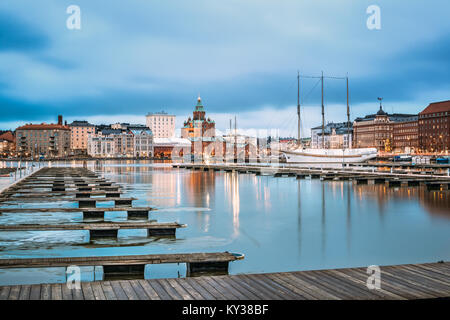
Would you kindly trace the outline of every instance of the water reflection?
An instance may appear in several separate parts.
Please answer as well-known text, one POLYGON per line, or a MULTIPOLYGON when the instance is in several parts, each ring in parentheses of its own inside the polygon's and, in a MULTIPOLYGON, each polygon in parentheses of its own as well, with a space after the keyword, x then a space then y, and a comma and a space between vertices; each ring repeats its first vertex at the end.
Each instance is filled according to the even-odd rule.
MULTIPOLYGON (((230 264, 230 273, 274 272, 359 266, 374 264, 394 264, 426 262, 450 259, 450 192, 429 192, 423 187, 411 187, 391 188, 383 184, 369 185, 357 185, 347 181, 325 181, 302 179, 207 171, 193 171, 186 169, 172 169, 165 163, 135 162, 109 162, 96 167, 98 173, 122 185, 126 196, 138 198, 134 206, 150 206, 158 209, 150 213, 150 218, 162 222, 178 222, 188 224, 187 228, 178 231, 175 239, 164 239, 144 238, 132 230, 115 240, 88 242, 84 233, 67 232, 63 235, 57 232, 0 234, 0 256, 5 257, 23 257, 78 256, 227 251, 245 253, 245 260, 230 264)), ((0 218, 0 223, 76 223, 82 221, 82 215, 78 213, 4 213, 0 218)), ((156 276, 151 267, 147 277, 178 277, 178 271, 160 265, 156 276)), ((105 219, 112 221, 127 221, 126 212, 107 213, 105 219)), ((0 271, 0 284, 19 278, 7 271, 0 271)), ((46 207, 53 203, 43 204, 24 204, 20 206, 46 207)), ((43 279, 44 271, 34 272, 26 271, 43 279)), ((60 203, 60 207, 74 206, 68 203, 60 203)), ((54 279, 54 275, 49 270, 49 277, 54 279)))

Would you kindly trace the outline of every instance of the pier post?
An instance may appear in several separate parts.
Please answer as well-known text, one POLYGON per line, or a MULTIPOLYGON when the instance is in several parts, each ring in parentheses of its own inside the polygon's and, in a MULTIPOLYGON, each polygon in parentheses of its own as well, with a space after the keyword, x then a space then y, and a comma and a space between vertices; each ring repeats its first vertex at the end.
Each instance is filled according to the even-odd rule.
POLYGON ((176 229, 174 228, 164 228, 159 229, 147 229, 148 231, 147 235, 150 237, 151 236, 175 236, 176 232, 176 229))
POLYGON ((129 218, 148 218, 148 211, 129 210, 127 211, 128 217, 129 218))
POLYGON ((104 211, 83 211, 83 219, 94 218, 100 218, 104 219, 104 211))
MULTIPOLYGON (((95 208, 96 206, 96 200, 80 200, 78 201, 79 205, 79 208, 95 208)), ((90 199, 92 199, 91 197, 90 199)))

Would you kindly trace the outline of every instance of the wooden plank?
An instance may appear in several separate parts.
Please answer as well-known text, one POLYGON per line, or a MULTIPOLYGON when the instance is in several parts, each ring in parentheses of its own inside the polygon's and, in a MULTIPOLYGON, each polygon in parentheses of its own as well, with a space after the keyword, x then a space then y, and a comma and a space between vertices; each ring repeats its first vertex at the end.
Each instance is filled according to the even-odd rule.
POLYGON ((54 284, 52 285, 51 286, 51 293, 52 291, 51 299, 54 300, 62 300, 62 293, 61 284, 54 284))
POLYGON ((62 292, 62 296, 63 300, 72 300, 73 298, 72 290, 68 288, 67 282, 61 285, 62 292))
POLYGON ((239 292, 244 296, 246 300, 260 300, 261 298, 248 289, 247 289, 245 285, 244 286, 239 283, 239 281, 233 281, 233 276, 216 276, 222 278, 223 282, 225 282, 231 287, 235 290, 239 292))
POLYGON ((123 280, 119 281, 119 282, 123 290, 127 296, 128 298, 128 300, 139 300, 138 296, 128 281, 121 281, 123 280))
POLYGON ((36 285, 31 285, 30 300, 40 300, 40 292, 41 286, 38 284, 34 284, 36 285))
POLYGON ((168 278, 167 281, 177 292, 182 298, 184 300, 194 300, 194 297, 186 290, 182 287, 177 279, 168 278))
POLYGON ((145 291, 137 280, 129 280, 129 282, 136 293, 138 297, 139 300, 148 300, 149 298, 145 291))
POLYGON ((100 281, 99 283, 101 286, 106 299, 109 300, 117 300, 117 298, 112 287, 110 282, 108 281, 100 281))
POLYGON ((286 288, 296 294, 297 294, 299 300, 305 299, 314 300, 321 299, 320 295, 319 297, 318 297, 311 292, 308 292, 308 290, 303 290, 302 286, 298 287, 293 285, 287 278, 286 280, 286 276, 280 276, 277 274, 267 274, 266 276, 270 279, 286 288))
POLYGON ((402 272, 406 273, 408 277, 410 276, 424 284, 428 287, 430 287, 434 289, 437 289, 446 291, 450 291, 450 283, 446 281, 441 281, 434 278, 430 277, 430 275, 410 268, 407 266, 402 266, 401 268, 393 267, 393 269, 402 272))
POLYGON ((17 286, 12 286, 10 291, 9 294, 8 300, 18 300, 21 288, 20 286, 16 285, 17 286))
POLYGON ((92 282, 91 285, 95 300, 106 300, 106 297, 104 293, 101 285, 100 282, 92 282))
POLYGON ((356 285, 353 283, 345 280, 345 278, 339 277, 339 274, 334 274, 332 270, 321 270, 319 271, 311 271, 312 274, 317 275, 318 279, 322 279, 340 290, 353 297, 358 297, 355 299, 374 299, 376 296, 367 289, 367 287, 363 287, 356 285))
POLYGON ((186 283, 189 285, 200 294, 201 294, 204 299, 209 300, 215 300, 215 297, 199 284, 195 279, 191 278, 185 278, 186 283))
POLYGON ((281 300, 285 299, 282 294, 275 289, 267 285, 263 282, 261 281, 253 275, 238 275, 237 277, 242 281, 247 281, 248 284, 260 291, 260 292, 265 294, 273 300, 281 300))
POLYGON ((183 297, 168 283, 166 279, 154 279, 154 281, 159 283, 164 289, 172 298, 174 300, 183 300, 183 297))
POLYGON ((162 300, 173 300, 171 296, 171 295, 168 294, 161 285, 161 284, 156 281, 155 279, 150 279, 152 280, 147 280, 147 282, 154 290, 160 298, 162 300))
POLYGON ((135 211, 152 211, 156 209, 149 207, 143 207, 121 206, 119 207, 92 208, 0 208, 0 212, 7 213, 24 213, 47 212, 71 212, 69 213, 78 212, 112 212, 135 211))
POLYGON ((232 299, 246 300, 248 299, 247 296, 240 291, 235 289, 231 284, 224 280, 224 277, 220 276, 215 276, 211 278, 214 281, 226 291, 230 292, 234 298, 232 299))
POLYGON ((22 285, 21 288, 19 296, 19 300, 28 300, 30 299, 31 285, 22 285))
POLYGON ((124 291, 122 287, 118 281, 111 281, 110 283, 116 296, 118 300, 128 300, 128 297, 124 291))
POLYGON ((223 286, 221 282, 217 281, 216 281, 215 277, 207 276, 202 276, 203 280, 207 282, 217 290, 224 296, 229 300, 234 300, 239 299, 237 294, 235 294, 235 290, 231 290, 230 291, 229 286, 223 286))
POLYGON ((276 290, 277 294, 282 296, 285 299, 292 300, 301 298, 301 296, 300 296, 278 283, 269 278, 264 275, 259 274, 255 274, 250 276, 254 279, 259 279, 260 283, 269 288, 273 288, 273 290, 276 290))
POLYGON ((186 279, 181 278, 176 280, 172 279, 172 280, 177 282, 180 286, 184 288, 186 292, 190 292, 188 293, 196 300, 204 300, 205 298, 195 289, 186 281, 186 279))
POLYGON ((211 294, 214 298, 214 299, 221 300, 227 300, 226 296, 218 289, 217 289, 212 285, 206 281, 203 277, 195 277, 194 280, 202 287, 211 294))
POLYGON ((156 292, 153 288, 148 282, 148 280, 144 280, 138 279, 140 280, 137 280, 150 299, 151 300, 161 300, 161 298, 156 292))
POLYGON ((233 276, 229 278, 230 282, 232 282, 236 285, 244 288, 249 291, 254 295, 258 297, 258 299, 265 300, 270 300, 271 298, 253 286, 248 283, 249 281, 245 279, 242 279, 237 276, 233 276))
POLYGON ((304 291, 308 291, 319 299, 330 300, 338 300, 343 299, 339 295, 329 291, 325 288, 321 287, 314 283, 303 278, 301 275, 303 271, 299 272, 295 272, 288 274, 278 274, 279 277, 287 278, 287 281, 289 281, 298 288, 302 288, 304 291))
POLYGON ((344 293, 338 289, 333 285, 325 281, 321 281, 317 279, 317 276, 313 276, 315 275, 309 273, 309 271, 303 271, 300 273, 294 273, 294 276, 309 284, 311 287, 311 285, 321 289, 323 291, 321 292, 331 293, 331 294, 339 299, 352 299, 351 295, 346 294, 344 293))
POLYGON ((7 300, 8 297, 10 292, 11 288, 10 286, 3 286, 5 287, 0 287, 0 300, 7 300))
POLYGON ((50 300, 51 298, 51 285, 49 284, 41 284, 41 288, 40 297, 41 300, 50 300))
MULTIPOLYGON (((379 298, 382 299, 398 299, 403 300, 404 298, 402 297, 385 290, 382 286, 379 290, 371 290, 371 292, 379 298)), ((361 286, 362 287, 366 287, 367 282, 354 277, 347 274, 340 269, 336 269, 338 270, 333 270, 334 272, 342 277, 346 278, 348 281, 353 282, 357 285, 361 286)))
POLYGON ((87 300, 95 300, 95 297, 92 289, 91 284, 90 282, 81 282, 81 288, 83 292, 84 299, 87 300))
POLYGON ((70 257, 48 258, 9 259, 0 259, 0 268, 26 268, 49 267, 65 267, 71 265, 86 266, 109 265, 121 265, 125 264, 130 265, 155 264, 164 263, 176 263, 199 262, 228 262, 241 259, 228 252, 219 252, 217 253, 194 253, 172 254, 135 255, 121 256, 106 256, 70 257))
POLYGON ((72 296, 73 300, 84 300, 83 290, 81 288, 79 289, 74 289, 70 290, 72 291, 72 296))
MULTIPOLYGON (((408 292, 405 293, 398 290, 398 288, 394 287, 388 282, 383 282, 381 285, 381 289, 384 291, 388 292, 390 295, 395 297, 395 299, 416 299, 417 297, 413 295, 412 295, 408 292)), ((365 270, 361 269, 355 269, 357 268, 353 269, 340 269, 339 271, 357 279, 361 281, 362 282, 367 283, 368 275, 365 270)))
POLYGON ((175 222, 171 223, 142 222, 117 222, 113 223, 105 222, 98 223, 97 221, 93 223, 62 224, 53 224, 49 225, 39 224, 27 224, 5 225, 0 225, 0 231, 8 231, 12 232, 19 231, 34 231, 79 230, 104 230, 137 229, 170 229, 185 228, 186 224, 180 224, 175 222))
POLYGON ((426 268, 422 268, 422 266, 414 265, 403 266, 407 269, 411 271, 422 275, 435 282, 442 283, 448 286, 450 286, 450 273, 447 275, 441 274, 443 273, 435 272, 434 270, 426 268))

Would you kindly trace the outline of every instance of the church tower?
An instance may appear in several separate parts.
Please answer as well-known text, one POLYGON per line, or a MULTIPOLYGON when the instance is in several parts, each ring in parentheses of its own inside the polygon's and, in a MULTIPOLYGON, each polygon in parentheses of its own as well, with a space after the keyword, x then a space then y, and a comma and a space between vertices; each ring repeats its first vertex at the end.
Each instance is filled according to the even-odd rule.
POLYGON ((193 120, 205 120, 205 113, 204 108, 202 104, 201 98, 199 95, 197 101, 197 104, 193 113, 193 120))

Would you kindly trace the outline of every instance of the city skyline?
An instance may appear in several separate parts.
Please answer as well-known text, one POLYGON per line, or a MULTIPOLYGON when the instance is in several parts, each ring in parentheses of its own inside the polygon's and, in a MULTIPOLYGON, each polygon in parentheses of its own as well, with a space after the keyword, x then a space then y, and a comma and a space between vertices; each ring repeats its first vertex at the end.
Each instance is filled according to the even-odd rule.
MULTIPOLYGON (((132 122, 149 112, 163 110, 177 116, 176 128, 181 128, 183 120, 190 114, 198 91, 202 96, 205 107, 220 129, 228 128, 229 119, 237 115, 238 127, 261 129, 284 128, 280 135, 295 136, 295 122, 291 121, 296 111, 296 74, 319 75, 322 70, 330 76, 349 76, 352 119, 377 111, 377 97, 383 96, 386 112, 417 113, 432 102, 447 100, 450 81, 445 72, 450 66, 445 54, 450 46, 448 34, 450 23, 445 17, 447 3, 439 1, 424 7, 415 2, 393 3, 382 0, 376 3, 381 9, 381 30, 369 30, 366 25, 368 1, 335 3, 328 1, 322 3, 289 1, 281 5, 263 1, 257 6, 235 2, 226 4, 198 1, 173 5, 130 1, 126 9, 111 3, 106 6, 84 1, 76 1, 81 10, 81 30, 67 30, 66 25, 68 2, 51 2, 27 3, 28 10, 23 10, 23 1, 3 1, 0 5, 1 26, 0 63, 0 104, 3 108, 0 128, 11 129, 27 122, 49 122, 61 113, 69 120, 87 120, 92 123, 132 122)), ((310 128, 320 122, 320 89, 315 87, 315 80, 302 80, 303 136, 308 136, 310 128)), ((331 80, 325 83, 326 121, 345 121, 345 83, 331 80)))

